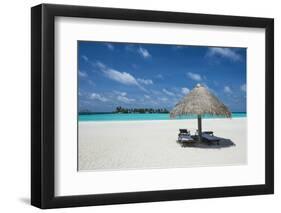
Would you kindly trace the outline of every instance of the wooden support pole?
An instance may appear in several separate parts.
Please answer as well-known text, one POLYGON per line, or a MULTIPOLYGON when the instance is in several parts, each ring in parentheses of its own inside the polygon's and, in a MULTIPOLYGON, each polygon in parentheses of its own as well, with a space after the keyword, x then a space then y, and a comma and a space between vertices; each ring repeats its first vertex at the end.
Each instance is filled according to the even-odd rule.
POLYGON ((202 142, 202 120, 201 115, 198 115, 198 134, 199 142, 202 142))

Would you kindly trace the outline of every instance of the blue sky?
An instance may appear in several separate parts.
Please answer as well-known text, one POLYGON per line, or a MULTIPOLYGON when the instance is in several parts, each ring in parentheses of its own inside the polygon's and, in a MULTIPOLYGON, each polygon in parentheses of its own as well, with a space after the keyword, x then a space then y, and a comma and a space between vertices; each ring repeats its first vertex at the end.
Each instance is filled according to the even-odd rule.
POLYGON ((246 112, 246 48, 236 48, 193 46, 170 45, 154 44, 140 44, 82 41, 78 41, 78 83, 79 111, 89 110, 95 112, 113 112, 118 105, 127 108, 163 108, 172 109, 176 103, 186 95, 199 83, 205 86, 212 92, 226 105, 234 112, 246 112))

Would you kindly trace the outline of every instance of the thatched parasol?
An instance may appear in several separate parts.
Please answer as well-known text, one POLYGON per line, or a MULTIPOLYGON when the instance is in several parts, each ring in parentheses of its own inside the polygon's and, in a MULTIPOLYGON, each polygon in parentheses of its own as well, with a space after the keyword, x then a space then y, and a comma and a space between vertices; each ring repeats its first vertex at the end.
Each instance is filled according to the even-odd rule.
POLYGON ((178 103, 176 105, 172 111, 170 112, 170 116, 171 118, 175 118, 176 116, 187 115, 197 115, 198 119, 198 131, 199 141, 201 141, 202 131, 202 115, 208 114, 209 115, 217 115, 226 117, 230 118, 231 117, 231 113, 227 107, 221 102, 219 100, 216 96, 211 93, 203 86, 199 84, 197 84, 197 86, 189 93, 178 103))

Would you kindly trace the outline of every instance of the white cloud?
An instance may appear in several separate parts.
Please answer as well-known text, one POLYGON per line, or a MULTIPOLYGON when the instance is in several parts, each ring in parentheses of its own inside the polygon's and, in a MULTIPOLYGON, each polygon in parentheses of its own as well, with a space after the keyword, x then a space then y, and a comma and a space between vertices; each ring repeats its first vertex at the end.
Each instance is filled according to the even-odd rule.
POLYGON ((154 95, 158 96, 162 94, 160 91, 155 90, 151 90, 151 91, 154 95))
POLYGON ((234 61, 239 61, 241 60, 241 56, 236 52, 233 50, 229 48, 221 48, 213 47, 208 49, 207 56, 218 56, 230 59, 234 61))
POLYGON ((117 95, 117 100, 121 102, 129 104, 127 103, 131 103, 135 101, 135 99, 132 99, 125 96, 119 95, 118 97, 117 95))
POLYGON ((109 50, 114 50, 114 46, 112 44, 108 43, 105 44, 106 46, 109 50))
POLYGON ((148 99, 152 98, 148 95, 145 95, 143 96, 147 99, 148 99))
POLYGON ((138 52, 142 57, 147 58, 151 57, 151 55, 148 51, 147 49, 140 47, 139 47, 137 51, 138 51, 138 52))
POLYGON ((81 56, 84 61, 88 62, 89 60, 89 58, 87 56, 83 55, 81 56))
POLYGON ((162 74, 158 74, 157 73, 156 78, 160 79, 164 79, 164 76, 162 74))
POLYGON ((240 89, 245 92, 247 91, 247 89, 246 84, 244 84, 240 86, 240 89))
POLYGON ((187 73, 187 74, 189 78, 195 81, 201 81, 202 79, 202 78, 199 74, 190 72, 187 73))
POLYGON ((79 70, 79 76, 82 77, 87 77, 89 75, 85 72, 83 72, 79 70))
POLYGON ((134 76, 133 76, 129 73, 125 72, 121 72, 117 70, 112 69, 107 67, 102 63, 101 62, 97 62, 97 65, 106 76, 107 77, 112 80, 116 81, 122 84, 129 85, 139 85, 137 81, 134 76))
POLYGON ((98 60, 96 64, 93 65, 95 65, 101 69, 104 70, 102 69, 106 69, 106 66, 102 63, 99 61, 98 60))
POLYGON ((100 95, 101 94, 96 93, 92 93, 90 96, 91 99, 98 100, 102 102, 106 102, 107 101, 107 97, 106 99, 105 97, 100 95))
POLYGON ((147 92, 147 91, 144 87, 140 85, 138 81, 134 76, 129 73, 120 71, 113 69, 112 69, 108 67, 104 64, 100 62, 95 63, 95 65, 104 73, 106 77, 112 80, 120 83, 126 85, 134 85, 138 87, 145 92, 147 92))
POLYGON ((144 79, 138 78, 137 81, 142 84, 148 85, 152 85, 153 83, 154 82, 150 79, 144 79))
POLYGON ((144 58, 148 58, 152 57, 148 50, 140 46, 141 47, 136 47, 136 45, 128 44, 130 45, 126 45, 125 48, 126 51, 137 53, 140 55, 144 58))
POLYGON ((131 74, 126 72, 122 72, 112 69, 107 69, 106 73, 104 73, 108 76, 107 77, 111 79, 126 85, 138 85, 138 84, 135 78, 131 74))
POLYGON ((181 89, 181 92, 185 95, 189 93, 190 91, 188 88, 184 87, 181 89))
POLYGON ((172 96, 176 95, 174 93, 165 89, 162 89, 162 91, 167 95, 172 96))
POLYGON ((224 92, 229 94, 233 92, 232 91, 230 87, 229 86, 225 86, 224 88, 224 92))
POLYGON ((126 92, 114 91, 114 93, 116 93, 118 95, 123 96, 127 96, 127 93, 126 92))
POLYGON ((130 103, 135 101, 135 99, 129 98, 128 99, 127 94, 126 92, 116 91, 115 89, 114 93, 117 95, 116 99, 121 102, 126 103, 130 103))

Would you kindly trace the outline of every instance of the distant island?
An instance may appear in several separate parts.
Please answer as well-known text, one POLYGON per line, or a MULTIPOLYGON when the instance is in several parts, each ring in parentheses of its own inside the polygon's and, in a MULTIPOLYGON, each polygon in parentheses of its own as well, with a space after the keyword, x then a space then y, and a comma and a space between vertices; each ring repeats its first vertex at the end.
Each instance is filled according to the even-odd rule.
POLYGON ((115 108, 117 109, 112 113, 169 113, 169 111, 165 108, 156 108, 158 109, 150 108, 123 108, 120 106, 115 108))
POLYGON ((139 114, 143 114, 148 113, 146 114, 159 113, 169 113, 169 111, 165 108, 131 108, 124 108, 120 106, 119 106, 117 107, 116 107, 115 111, 111 112, 93 112, 88 110, 80 111, 79 113, 80 115, 95 114, 103 114, 114 113, 125 114, 134 113, 139 114))

